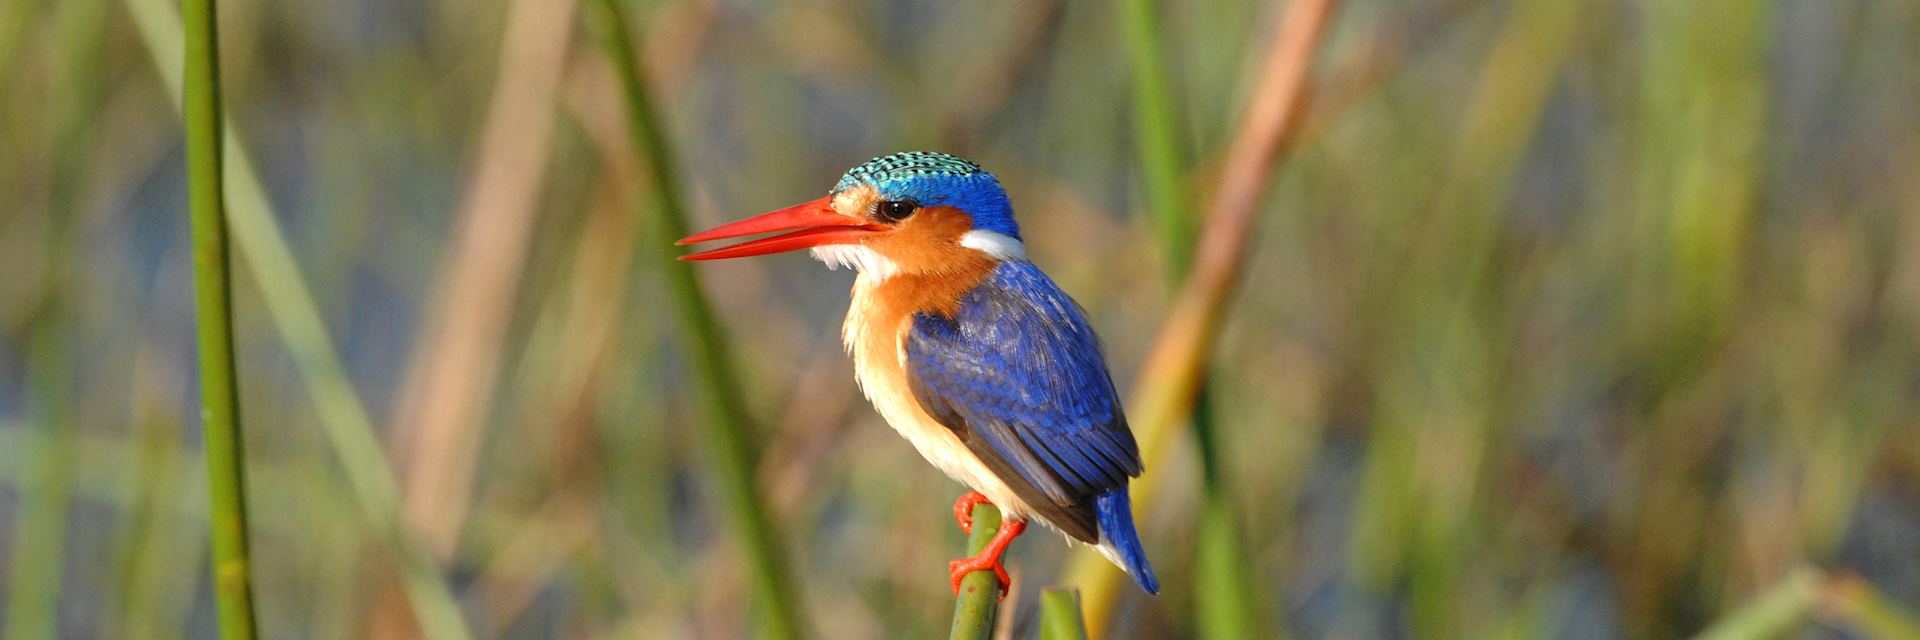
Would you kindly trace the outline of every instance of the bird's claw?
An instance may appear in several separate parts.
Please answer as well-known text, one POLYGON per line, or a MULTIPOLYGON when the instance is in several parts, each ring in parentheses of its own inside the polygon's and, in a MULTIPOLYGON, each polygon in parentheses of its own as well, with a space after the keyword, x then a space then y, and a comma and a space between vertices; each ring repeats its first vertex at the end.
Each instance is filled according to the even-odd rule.
POLYGON ((954 515, 959 527, 964 533, 971 534, 972 523, 971 512, 974 507, 979 504, 992 504, 987 497, 977 491, 971 491, 958 498, 954 506, 954 515))
MULTIPOLYGON (((975 556, 949 562, 951 582, 955 595, 959 595, 962 582, 967 575, 976 571, 992 570, 998 581, 999 589, 998 598, 1004 599, 1011 581, 1002 561, 1009 544, 1024 532, 1027 523, 1022 519, 1011 517, 1004 519, 992 538, 975 556)), ((982 502, 986 500, 975 493, 962 497, 961 503, 982 502)), ((970 529, 970 521, 962 520, 963 528, 970 529)), ((957 504, 956 511, 961 512, 957 504)))
POLYGON ((992 570, 997 578, 999 587, 998 599, 1005 599, 1010 585, 1010 578, 1000 558, 983 554, 979 556, 951 561, 949 565, 952 588, 956 596, 960 593, 962 582, 967 575, 975 571, 992 570))

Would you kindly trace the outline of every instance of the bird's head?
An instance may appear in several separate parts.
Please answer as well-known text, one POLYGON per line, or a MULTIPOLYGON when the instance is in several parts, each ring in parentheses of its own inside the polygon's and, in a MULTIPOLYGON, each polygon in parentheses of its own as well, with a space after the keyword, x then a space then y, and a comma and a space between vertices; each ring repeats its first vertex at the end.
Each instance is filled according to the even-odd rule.
POLYGON ((903 152, 876 158, 848 171, 826 197, 724 225, 678 240, 681 245, 773 232, 787 233, 682 256, 680 260, 713 260, 809 249, 815 258, 832 265, 850 265, 869 277, 884 278, 899 274, 938 274, 970 268, 984 261, 1026 260, 1026 256, 1008 197, 996 178, 978 165, 951 155, 933 152, 903 152))

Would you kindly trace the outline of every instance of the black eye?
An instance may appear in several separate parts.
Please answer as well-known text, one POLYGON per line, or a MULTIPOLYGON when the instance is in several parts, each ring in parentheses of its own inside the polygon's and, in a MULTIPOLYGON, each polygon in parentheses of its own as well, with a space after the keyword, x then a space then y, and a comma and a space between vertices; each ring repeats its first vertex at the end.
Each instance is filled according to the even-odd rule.
POLYGON ((885 200, 874 204, 873 217, 889 222, 897 222, 911 216, 919 207, 918 203, 911 200, 885 200))

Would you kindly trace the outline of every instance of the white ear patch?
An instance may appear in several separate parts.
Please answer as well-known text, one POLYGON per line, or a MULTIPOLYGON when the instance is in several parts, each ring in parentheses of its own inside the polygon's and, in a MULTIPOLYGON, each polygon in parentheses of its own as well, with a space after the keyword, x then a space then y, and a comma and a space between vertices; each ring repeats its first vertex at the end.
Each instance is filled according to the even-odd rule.
POLYGON ((892 260, 865 246, 853 244, 832 244, 814 247, 810 249, 812 257, 828 265, 830 269, 842 267, 849 267, 876 281, 885 280, 898 272, 898 267, 892 260))
POLYGON ((960 242, 961 246, 981 251, 1000 261, 1024 261, 1028 259, 1024 244, 1019 240, 1001 233, 982 230, 971 230, 962 235, 960 242))

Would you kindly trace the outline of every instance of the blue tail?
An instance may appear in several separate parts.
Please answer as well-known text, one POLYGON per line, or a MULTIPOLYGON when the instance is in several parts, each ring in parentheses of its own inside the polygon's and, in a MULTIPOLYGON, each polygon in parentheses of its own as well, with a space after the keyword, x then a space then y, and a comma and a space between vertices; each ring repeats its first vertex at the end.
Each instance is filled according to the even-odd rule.
POLYGON ((1108 490, 1098 495, 1095 502, 1095 512, 1100 533, 1100 542, 1109 557, 1122 567, 1148 594, 1158 594, 1159 585, 1144 551, 1133 521, 1130 498, 1127 487, 1123 485, 1108 490))

